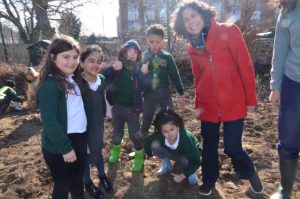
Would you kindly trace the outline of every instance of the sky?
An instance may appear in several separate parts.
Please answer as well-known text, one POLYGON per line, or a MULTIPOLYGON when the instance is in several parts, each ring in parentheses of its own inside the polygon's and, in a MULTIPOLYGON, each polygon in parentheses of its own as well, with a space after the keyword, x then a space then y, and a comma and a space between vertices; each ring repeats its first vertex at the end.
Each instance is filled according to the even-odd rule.
POLYGON ((119 14, 118 0, 99 0, 93 3, 86 3, 84 6, 77 9, 78 17, 81 19, 82 25, 81 35, 89 35, 93 33, 97 36, 98 35, 106 36, 108 37, 112 37, 117 36, 117 23, 116 21, 119 14))

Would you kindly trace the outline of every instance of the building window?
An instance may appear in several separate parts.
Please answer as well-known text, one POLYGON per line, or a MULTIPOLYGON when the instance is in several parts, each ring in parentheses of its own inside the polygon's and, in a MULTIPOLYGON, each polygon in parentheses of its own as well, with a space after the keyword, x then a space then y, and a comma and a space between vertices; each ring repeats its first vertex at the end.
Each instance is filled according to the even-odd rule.
POLYGON ((139 16, 138 9, 138 7, 136 3, 130 3, 132 2, 128 3, 128 20, 135 21, 137 21, 139 16))
POLYGON ((155 19, 155 4, 152 3, 152 4, 148 1, 146 2, 145 3, 145 17, 146 21, 154 21, 155 19))

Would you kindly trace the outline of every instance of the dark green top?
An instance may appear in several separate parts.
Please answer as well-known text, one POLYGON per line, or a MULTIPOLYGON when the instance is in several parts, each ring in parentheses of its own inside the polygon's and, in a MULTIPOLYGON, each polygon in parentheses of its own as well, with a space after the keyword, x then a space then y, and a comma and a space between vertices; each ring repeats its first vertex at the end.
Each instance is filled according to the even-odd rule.
MULTIPOLYGON (((86 111, 87 123, 87 128, 86 132, 88 132, 89 133, 91 129, 91 125, 93 124, 93 120, 96 120, 93 117, 94 112, 96 112, 96 110, 94 110, 93 102, 92 89, 89 94, 89 96, 83 98, 85 111, 86 111)), ((98 78, 99 77, 101 81, 101 85, 98 87, 97 91, 93 91, 101 94, 101 98, 103 98, 97 103, 103 103, 102 105, 102 109, 97 117, 99 117, 99 124, 104 119, 101 117, 105 117, 106 113, 106 106, 104 96, 104 91, 106 82, 105 78, 102 74, 98 74, 98 78)))
POLYGON ((121 106, 133 107, 134 103, 134 90, 133 71, 131 70, 129 70, 125 67, 123 67, 118 73, 116 79, 117 80, 113 83, 112 94, 112 99, 114 103, 114 104, 123 105, 121 106))
MULTIPOLYGON (((183 155, 188 159, 189 163, 189 165, 184 169, 183 174, 187 177, 196 172, 196 170, 200 167, 201 161, 200 156, 200 152, 201 146, 197 138, 189 131, 185 129, 180 129, 179 136, 179 140, 178 147, 174 150, 177 152, 183 155)), ((157 132, 150 135, 145 139, 144 144, 144 149, 146 154, 150 157, 153 155, 151 149, 151 144, 155 139, 155 141, 159 141, 160 145, 165 148, 169 148, 165 145, 165 138, 161 132, 157 132)))
POLYGON ((42 125, 43 126, 42 133, 42 148, 52 153, 65 154, 72 150, 71 142, 67 135, 67 108, 66 95, 65 93, 57 81, 50 76, 49 76, 42 85, 39 89, 37 93, 37 102, 40 110, 42 125))
POLYGON ((142 55, 142 62, 143 64, 149 62, 149 70, 151 73, 153 77, 157 76, 159 80, 158 88, 161 87, 169 87, 170 83, 170 79, 171 79, 176 88, 177 92, 181 95, 183 95, 184 91, 183 83, 182 83, 176 63, 173 57, 169 52, 162 50, 156 55, 153 55, 149 48, 148 50, 147 49, 142 55))

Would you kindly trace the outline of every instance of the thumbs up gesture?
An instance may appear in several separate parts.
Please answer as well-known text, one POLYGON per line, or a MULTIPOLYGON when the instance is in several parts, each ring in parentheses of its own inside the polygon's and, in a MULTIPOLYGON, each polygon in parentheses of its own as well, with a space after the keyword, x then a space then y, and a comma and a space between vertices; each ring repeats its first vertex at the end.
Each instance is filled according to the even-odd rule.
POLYGON ((112 65, 113 69, 116 70, 121 70, 123 66, 122 67, 122 62, 118 60, 116 60, 112 65))
POLYGON ((143 74, 147 74, 149 71, 148 66, 149 64, 149 60, 147 63, 143 64, 141 70, 143 74))

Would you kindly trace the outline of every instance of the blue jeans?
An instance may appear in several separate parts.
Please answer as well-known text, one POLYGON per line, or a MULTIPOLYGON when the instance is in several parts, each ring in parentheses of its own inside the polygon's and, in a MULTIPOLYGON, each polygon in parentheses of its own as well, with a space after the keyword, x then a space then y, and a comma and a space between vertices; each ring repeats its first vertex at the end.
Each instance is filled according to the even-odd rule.
POLYGON ((299 148, 283 146, 280 141, 279 141, 277 145, 277 146, 279 157, 282 160, 290 160, 297 159, 299 158, 299 154, 300 150, 299 148))
POLYGON ((299 157, 300 143, 300 119, 299 121, 300 115, 300 83, 294 81, 290 79, 284 75, 283 78, 281 90, 281 98, 279 116, 278 128, 279 134, 279 141, 278 146, 279 154, 280 158, 284 160, 295 159, 299 157))
MULTIPOLYGON (((253 164, 250 158, 247 153, 242 147, 242 135, 244 123, 244 119, 234 120, 236 121, 227 122, 223 122, 224 138, 224 152, 230 157, 235 171, 241 179, 248 179, 255 174, 255 169, 253 164)), ((203 139, 202 167, 202 176, 203 184, 209 187, 213 187, 219 176, 219 170, 218 149, 220 133, 220 123, 216 123, 201 121, 201 131, 203 139)))

